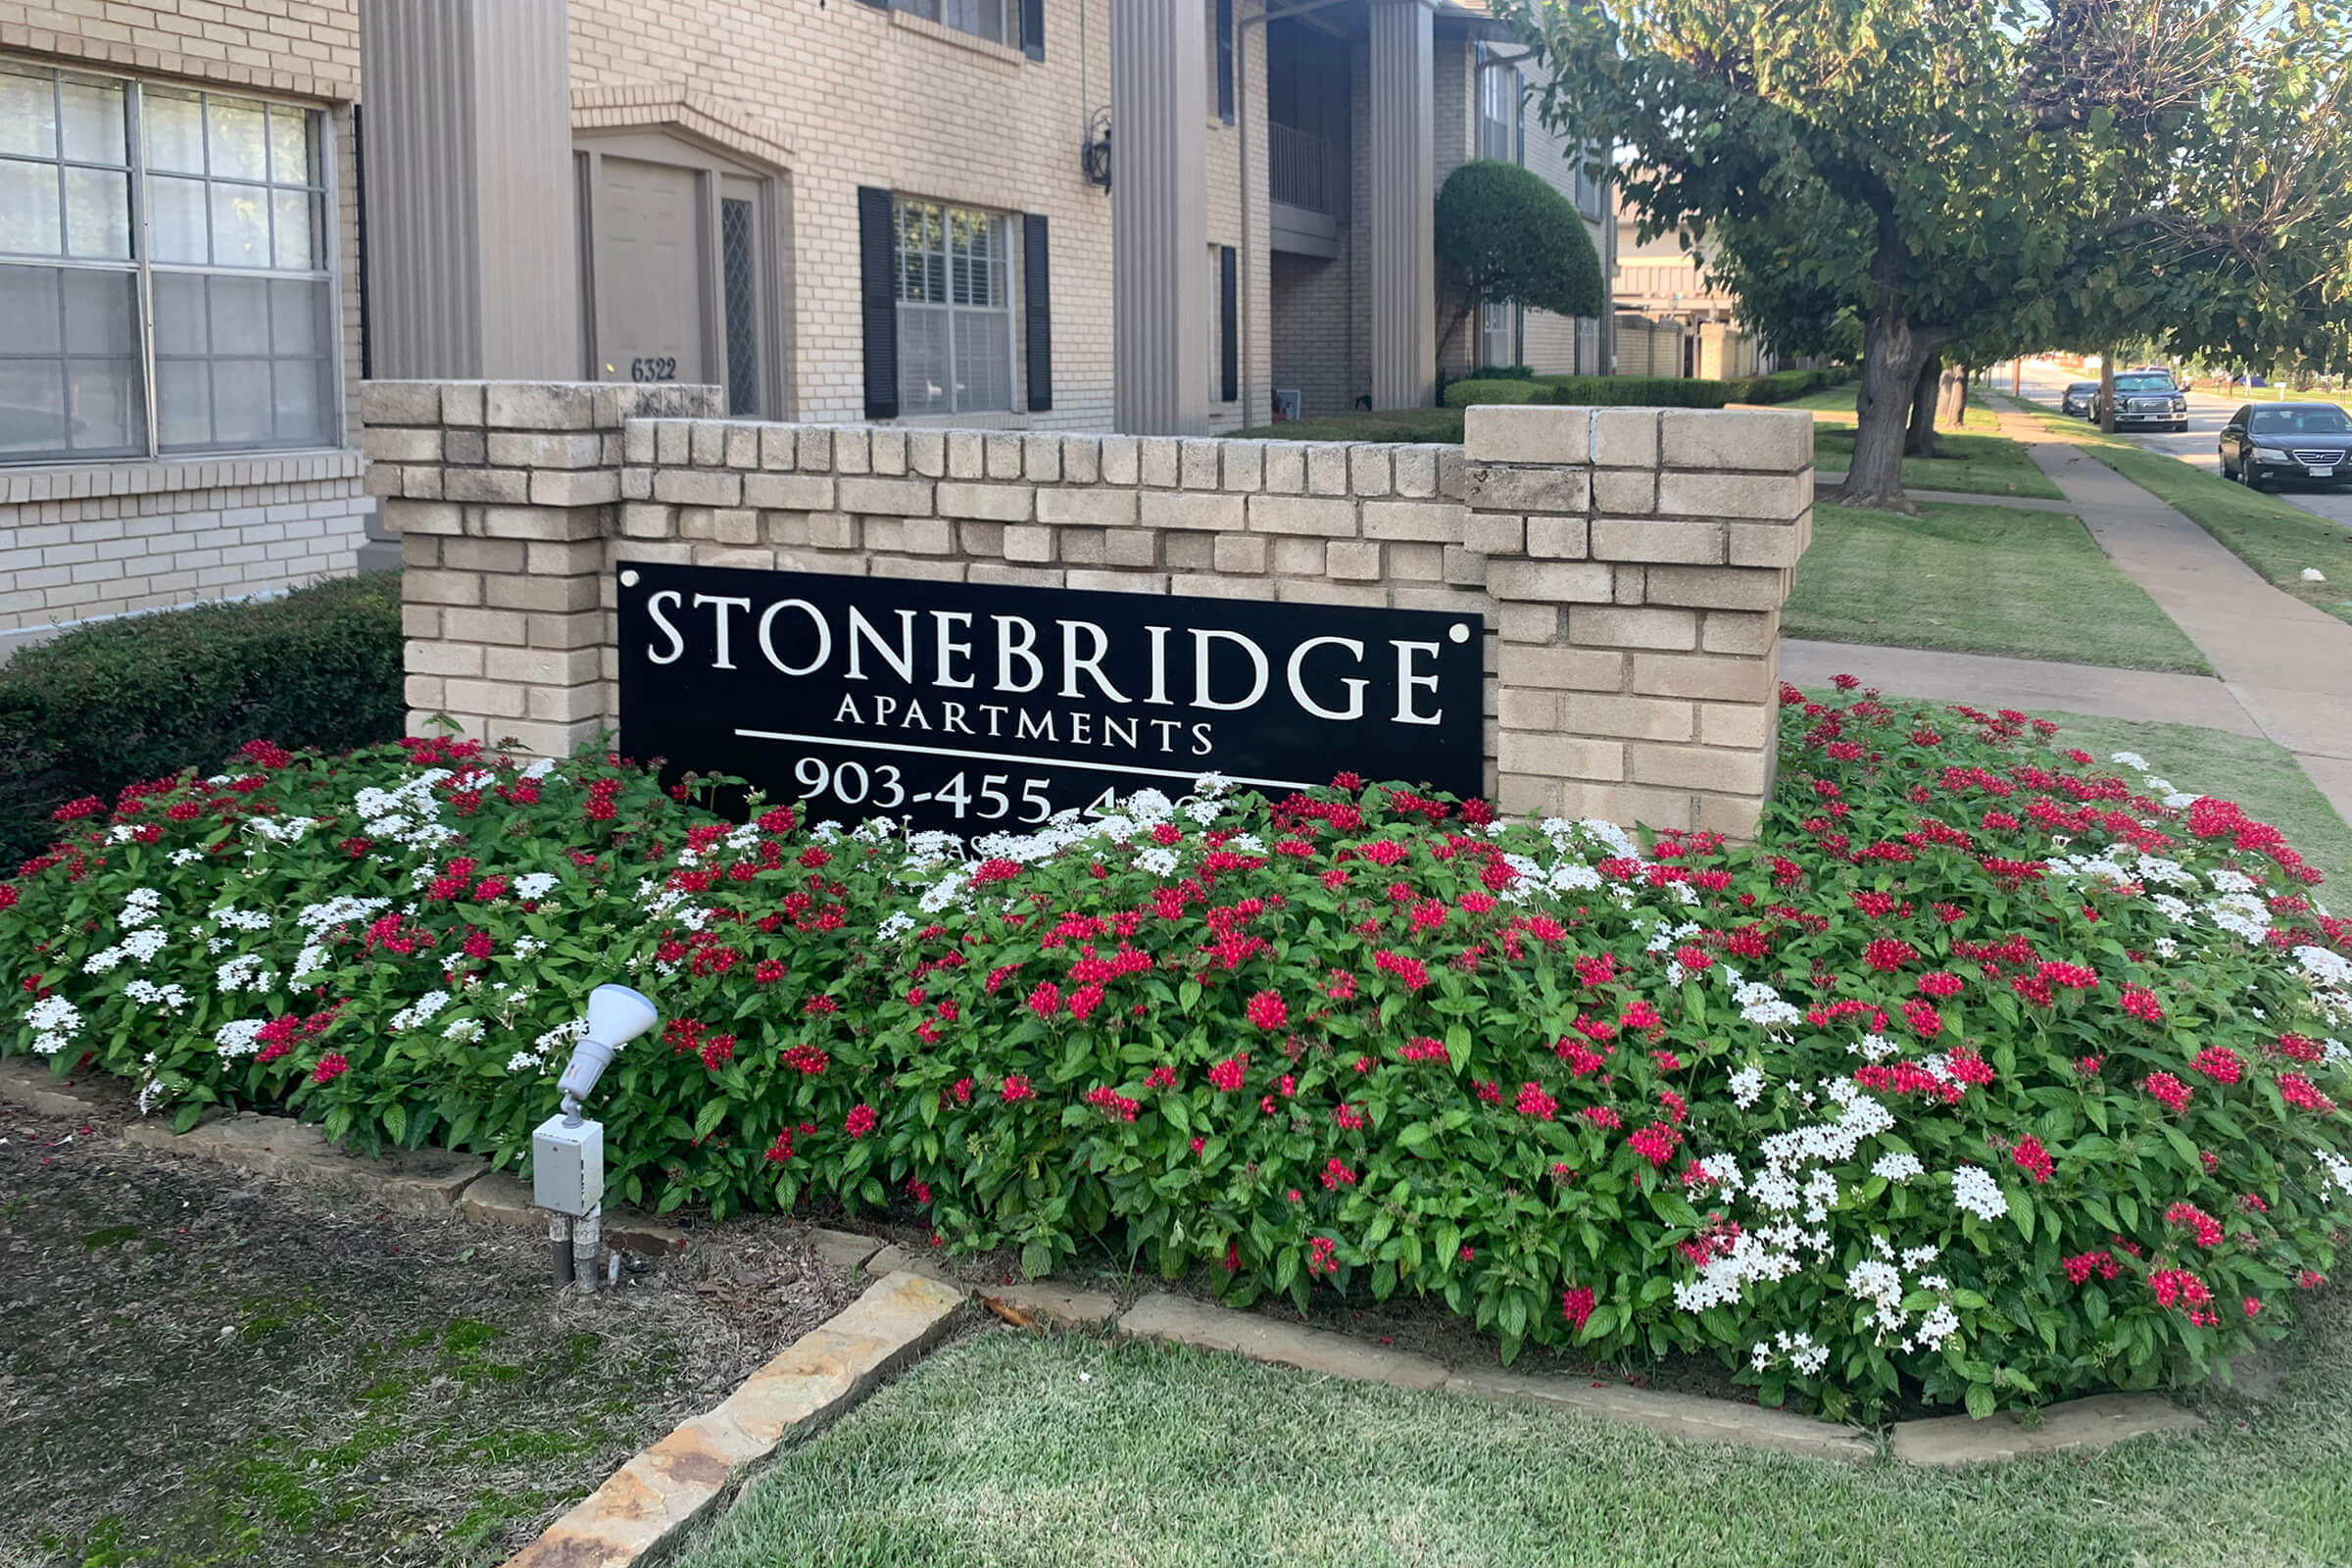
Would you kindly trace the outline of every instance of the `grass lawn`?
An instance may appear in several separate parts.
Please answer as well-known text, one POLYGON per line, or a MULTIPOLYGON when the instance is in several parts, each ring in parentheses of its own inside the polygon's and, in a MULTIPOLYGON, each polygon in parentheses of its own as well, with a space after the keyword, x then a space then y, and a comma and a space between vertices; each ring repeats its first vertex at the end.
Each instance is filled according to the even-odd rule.
MULTIPOLYGON (((1906 489, 1936 490, 2062 500, 2062 492, 2034 466, 2021 444, 1998 435, 1998 416, 1973 399, 1964 415, 1963 431, 1984 433, 1938 433, 1939 457, 1905 459, 1902 475, 1906 489)), ((1777 407, 1813 412, 1816 419, 1815 443, 1817 466, 1837 472, 1850 466, 1855 437, 1855 386, 1823 389, 1777 407)))
POLYGON ((1415 409, 1349 413, 1283 422, 1235 432, 1236 438, 1308 441, 1358 441, 1459 444, 1463 438, 1463 411, 1451 409, 1415 409))
POLYGON ((2023 403, 2045 426, 2188 516, 2278 588, 2347 621, 2352 621, 2352 532, 2278 498, 2253 491, 2121 437, 2109 436, 2081 420, 2062 417, 2040 404, 2023 403), (2314 584, 2300 579, 2305 567, 2317 567, 2329 580, 2314 584))
POLYGON ((1798 566, 1782 621, 1787 635, 1810 639, 2000 655, 2131 668, 2211 673, 2192 643, 2141 589, 2118 572, 2077 519, 2058 514, 1994 506, 1923 505, 1917 517, 1829 506, 1815 509, 1815 540, 1798 566))
POLYGON ((2340 1491, 2352 1451, 2352 1327, 2340 1292, 2304 1340, 2281 1348, 2283 1379, 2266 1404, 2215 1390, 2192 1396, 2212 1423, 2203 1433, 2143 1439, 2102 1454, 2053 1455, 1957 1475, 1875 1463, 1850 1467, 1740 1449, 1691 1446, 1586 1418, 1331 1380, 1197 1352, 994 1332, 939 1354, 819 1437, 786 1454, 680 1556, 679 1568, 764 1568, 777 1563, 851 1565, 1284 1565, 1288 1568, 1369 1568, 1373 1565, 1737 1564, 1741 1568, 2088 1568, 2092 1565, 2336 1564, 2352 1561, 2352 1514, 2340 1491))

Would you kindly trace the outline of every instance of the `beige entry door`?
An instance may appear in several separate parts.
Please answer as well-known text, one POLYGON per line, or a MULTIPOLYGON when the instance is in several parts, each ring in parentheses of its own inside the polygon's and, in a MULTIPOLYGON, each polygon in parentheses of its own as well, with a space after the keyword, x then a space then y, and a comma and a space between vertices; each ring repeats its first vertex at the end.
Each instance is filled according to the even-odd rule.
POLYGON ((609 381, 708 383, 721 379, 706 362, 707 333, 703 280, 708 274, 700 179, 695 170, 607 155, 603 159, 594 270, 598 379, 609 381))

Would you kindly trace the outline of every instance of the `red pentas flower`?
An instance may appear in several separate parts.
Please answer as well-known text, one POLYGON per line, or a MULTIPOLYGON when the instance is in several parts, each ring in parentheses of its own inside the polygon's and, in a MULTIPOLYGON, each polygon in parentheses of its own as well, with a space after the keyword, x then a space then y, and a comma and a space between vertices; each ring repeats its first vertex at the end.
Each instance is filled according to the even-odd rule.
POLYGON ((2233 1084, 2239 1081, 2243 1071, 2243 1063, 2236 1054, 2226 1047, 2214 1046, 2200 1051, 2190 1064, 2198 1072, 2220 1084, 2233 1084))
POLYGON ((1528 1082, 1523 1084, 1518 1092, 1514 1107, 1520 1114, 1546 1121, 1553 1120, 1556 1112, 1556 1101, 1536 1083, 1528 1082))
POLYGON ((1906 1021, 1915 1034, 1922 1039, 1933 1039, 1940 1033, 1943 1026, 1941 1017, 1933 1004, 1922 999, 1915 998, 1904 1003, 1902 1009, 1906 1021))
POLYGON ((2038 1139, 2030 1135, 2019 1140, 2012 1150, 2012 1161, 2029 1174, 2037 1185, 2048 1183, 2053 1173, 2055 1161, 2038 1139))
POLYGON ((2209 1250, 2219 1246, 2224 1239, 2224 1227, 2212 1216, 2188 1201, 2178 1201, 2166 1208, 2165 1219, 2167 1223, 2189 1229, 2198 1248, 2209 1250))
POLYGON ((1937 999, 1946 999, 1959 995, 1966 985, 1962 976, 1945 971, 1936 971, 1921 976, 1917 983, 1917 988, 1921 994, 1937 999))
POLYGON ((338 1053, 327 1053, 321 1055, 310 1075, 310 1083, 323 1085, 341 1076, 349 1070, 350 1065, 346 1057, 338 1053))
POLYGON ((1649 1162, 1655 1168, 1664 1168, 1680 1142, 1680 1134, 1665 1122, 1653 1122, 1627 1137, 1627 1146, 1649 1162))
POLYGON ((1027 1078, 1019 1073, 1005 1076, 1001 1088, 1001 1097, 1004 1102, 1013 1102, 1035 1099, 1035 1092, 1027 1078))
POLYGON ((2302 1109, 2322 1114, 2332 1113, 2336 1107, 2333 1102, 2315 1087, 2307 1078, 2295 1073, 2283 1073, 2278 1076, 2278 1084, 2281 1097, 2289 1103, 2302 1109))
POLYGON ((1287 1024, 1289 1017, 1287 1006, 1279 994, 1271 990, 1262 990, 1252 995, 1246 1005, 1245 1014, 1250 1024, 1261 1029, 1272 1030, 1283 1028, 1287 1024))
POLYGON ((2149 1074, 2142 1080, 2141 1088, 2176 1112, 2184 1111, 2189 1103, 2190 1091, 2181 1081, 2169 1072, 2157 1071, 2149 1074))
POLYGON ((1336 1244, 1331 1238, 1315 1237, 1309 1241, 1309 1256, 1307 1266, 1310 1274, 1329 1275, 1337 1272, 1336 1244))
POLYGON ((1877 938, 1868 943, 1863 952, 1864 962, 1874 969, 1891 972, 1919 959, 1918 952, 1909 943, 1893 938, 1877 938))
POLYGON ((2126 1014, 2149 1023, 2161 1022, 2166 1014, 2153 992, 2141 986, 2127 984, 2122 989, 2120 1006, 2126 1014))
POLYGON ((1561 1301, 1562 1315, 1574 1331, 1582 1332, 1592 1313, 1596 1303, 1593 1290, 1590 1287, 1575 1287, 1563 1291, 1561 1301))
POLYGON ((878 1112, 869 1104, 860 1102, 851 1109, 845 1118, 844 1129, 852 1139, 861 1139, 870 1134, 878 1124, 878 1112))
POLYGON ((1328 1190, 1336 1190, 1340 1187, 1355 1185, 1358 1175, 1336 1155, 1329 1158, 1320 1174, 1322 1185, 1328 1190))

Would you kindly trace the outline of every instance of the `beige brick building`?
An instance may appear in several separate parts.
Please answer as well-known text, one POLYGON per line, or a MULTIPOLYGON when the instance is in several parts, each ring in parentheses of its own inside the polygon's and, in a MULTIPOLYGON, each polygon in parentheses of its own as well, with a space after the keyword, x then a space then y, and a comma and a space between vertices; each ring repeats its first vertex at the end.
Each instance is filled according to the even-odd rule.
MULTIPOLYGON (((4 0, 0 8, 0 649, 94 617, 282 589, 359 563, 371 519, 353 411, 361 376, 527 376, 717 384, 737 416, 1033 429, 1222 432, 1267 422, 1283 389, 1308 414, 1429 401, 1439 325, 1427 203, 1444 174, 1469 155, 1519 157, 1573 192, 1576 160, 1520 116, 1513 48, 1481 0, 4 0)), ((1504 347, 1540 368, 1597 368, 1595 325, 1510 318, 1462 333, 1455 369, 1504 347)))

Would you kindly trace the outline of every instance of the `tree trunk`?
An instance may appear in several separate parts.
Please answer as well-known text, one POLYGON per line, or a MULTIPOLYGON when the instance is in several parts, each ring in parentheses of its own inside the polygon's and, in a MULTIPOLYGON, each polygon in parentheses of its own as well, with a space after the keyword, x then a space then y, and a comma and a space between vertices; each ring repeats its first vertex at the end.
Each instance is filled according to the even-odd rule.
POLYGON ((1904 456, 1930 458, 1937 456, 1936 441, 1936 417, 1941 369, 1941 356, 1932 354, 1921 364, 1914 382, 1904 449, 1904 456))
POLYGON ((1931 350, 1900 312, 1887 310, 1875 314, 1867 327, 1854 454, 1839 499, 1846 505, 1910 514, 1916 510, 1903 495, 1901 473, 1909 417, 1921 364, 1931 350))
POLYGON ((2114 369, 2115 351, 2110 347, 2101 353, 2100 388, 2097 397, 2098 424, 2105 433, 2115 433, 2114 369))
POLYGON ((1938 427, 1954 430, 1961 429, 1964 423, 1971 378, 1968 367, 1947 365, 1940 373, 1936 420, 1938 427))

